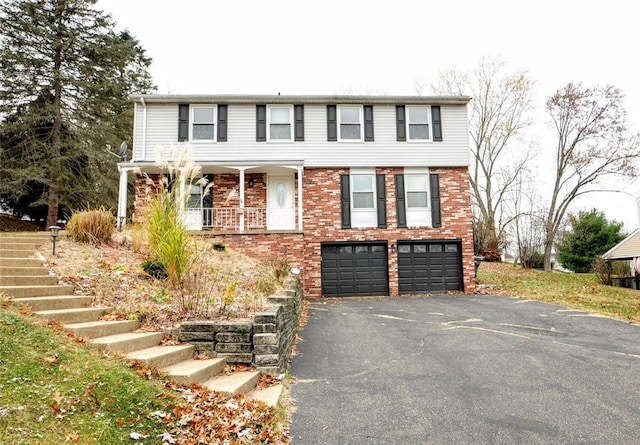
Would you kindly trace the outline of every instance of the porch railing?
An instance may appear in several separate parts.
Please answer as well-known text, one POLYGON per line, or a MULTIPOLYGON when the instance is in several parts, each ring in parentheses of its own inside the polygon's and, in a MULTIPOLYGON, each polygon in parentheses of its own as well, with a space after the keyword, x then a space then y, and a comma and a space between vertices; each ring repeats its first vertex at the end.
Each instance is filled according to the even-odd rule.
POLYGON ((248 207, 244 208, 203 208, 203 229, 240 230, 240 224, 241 214, 244 214, 244 227, 246 230, 259 229, 266 229, 266 215, 267 209, 258 207, 248 207))

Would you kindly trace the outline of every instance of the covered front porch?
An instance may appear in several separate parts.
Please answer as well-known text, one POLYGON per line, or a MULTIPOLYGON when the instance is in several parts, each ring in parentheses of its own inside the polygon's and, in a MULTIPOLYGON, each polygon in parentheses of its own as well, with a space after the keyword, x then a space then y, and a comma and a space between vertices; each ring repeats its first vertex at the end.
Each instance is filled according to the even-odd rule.
POLYGON ((303 212, 302 199, 302 188, 303 166, 301 161, 280 162, 228 163, 202 162, 197 164, 198 174, 189 176, 177 174, 173 176, 165 169, 152 164, 131 162, 118 164, 120 175, 120 185, 117 223, 120 229, 129 222, 143 222, 147 203, 163 188, 178 188, 183 199, 179 200, 180 212, 187 229, 193 231, 220 231, 236 233, 255 231, 302 231, 303 212), (133 214, 127 215, 127 186, 129 173, 135 174, 135 198, 133 214))

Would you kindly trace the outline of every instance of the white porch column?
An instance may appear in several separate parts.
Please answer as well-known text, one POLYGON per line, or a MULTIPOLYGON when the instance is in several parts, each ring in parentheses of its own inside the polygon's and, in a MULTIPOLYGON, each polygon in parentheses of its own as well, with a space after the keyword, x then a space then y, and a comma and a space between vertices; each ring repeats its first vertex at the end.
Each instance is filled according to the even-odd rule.
POLYGON ((240 205, 239 212, 239 231, 244 233, 245 221, 244 209, 245 201, 244 203, 245 191, 244 185, 245 181, 245 173, 244 168, 239 168, 239 207, 240 205))
POLYGON ((127 190, 128 168, 119 168, 120 172, 118 202, 117 221, 116 221, 118 230, 122 229, 126 222, 127 213, 127 190))
POLYGON ((186 180, 183 168, 179 168, 177 171, 178 187, 177 202, 176 202, 178 213, 179 218, 182 224, 185 225, 187 224, 185 212, 186 194, 186 180))
POLYGON ((301 231, 303 230, 303 215, 302 192, 302 184, 303 170, 304 170, 302 166, 297 166, 297 190, 298 212, 298 230, 301 231))

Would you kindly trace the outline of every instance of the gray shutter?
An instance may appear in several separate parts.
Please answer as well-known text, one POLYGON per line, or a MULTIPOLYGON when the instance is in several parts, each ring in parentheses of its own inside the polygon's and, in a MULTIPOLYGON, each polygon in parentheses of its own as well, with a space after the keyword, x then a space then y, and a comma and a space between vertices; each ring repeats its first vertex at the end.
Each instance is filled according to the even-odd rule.
POLYGON ((373 105, 363 105, 364 117, 364 141, 374 141, 374 126, 373 109, 373 105))
POLYGON ((432 106, 431 109, 432 125, 433 137, 433 141, 437 141, 439 142, 443 140, 442 134, 441 119, 441 111, 440 106, 432 106))
POLYGON ((377 204, 377 210, 378 228, 387 228, 386 205, 386 193, 385 174, 377 174, 376 177, 377 204))
POLYGON ((441 214, 440 189, 439 184, 439 174, 430 174, 430 181, 431 201, 432 223, 432 227, 442 227, 441 214))
POLYGON ((304 105, 300 104, 298 105, 294 105, 294 141, 304 141, 304 105))
POLYGON ((404 105, 396 105, 396 123, 397 137, 397 141, 406 141, 406 111, 404 105))
POLYGON ((346 229, 351 228, 350 207, 350 179, 349 175, 340 175, 340 182, 341 204, 341 228, 346 229))
POLYGON ((227 123, 228 105, 224 104, 217 106, 217 128, 218 126, 217 141, 220 142, 227 142, 227 123))
POLYGON ((337 141, 337 112, 336 105, 327 105, 327 141, 337 141))
POLYGON ((256 105, 256 142, 262 142, 266 141, 266 105, 256 105))
POLYGON ((396 204, 397 218, 397 228, 407 228, 406 213, 405 199, 404 182, 404 174, 396 174, 395 177, 396 204))
POLYGON ((189 133, 189 104, 178 104, 179 112, 178 135, 178 141, 187 141, 189 133))

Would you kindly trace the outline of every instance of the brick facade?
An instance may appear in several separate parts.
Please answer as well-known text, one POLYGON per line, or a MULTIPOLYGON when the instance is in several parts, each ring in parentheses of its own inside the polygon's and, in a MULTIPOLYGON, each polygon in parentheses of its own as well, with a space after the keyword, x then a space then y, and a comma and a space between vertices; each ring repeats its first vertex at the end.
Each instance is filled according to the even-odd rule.
MULTIPOLYGON (((307 298, 321 297, 321 243, 339 241, 386 241, 391 245, 403 240, 458 239, 462 240, 463 283, 465 292, 472 294, 475 288, 473 253, 473 236, 472 219, 467 168, 431 168, 430 172, 440 174, 440 183, 442 227, 397 228, 394 175, 403 173, 403 168, 376 168, 376 174, 385 174, 387 223, 387 229, 369 228, 341 229, 339 180, 341 174, 349 174, 349 169, 329 168, 305 169, 303 202, 304 208, 304 217, 305 265, 303 273, 303 287, 307 298)), ((397 253, 389 252, 389 288, 391 296, 398 296, 397 253)))
MULTIPOLYGON (((302 270, 301 276, 303 291, 306 298, 317 298, 321 296, 321 243, 347 241, 382 241, 395 246, 398 240, 427 240, 460 239, 462 247, 463 286, 466 293, 475 291, 475 271, 473 257, 473 235, 468 173, 467 167, 438 167, 429 169, 430 173, 438 173, 440 179, 441 211, 442 225, 438 228, 429 227, 397 228, 397 221, 394 175, 403 173, 403 168, 376 168, 376 174, 385 174, 387 229, 365 228, 342 229, 340 209, 340 175, 349 173, 349 168, 306 168, 303 177, 303 233, 294 231, 285 232, 249 231, 243 234, 231 233, 203 232, 202 234, 259 258, 267 258, 276 255, 286 256, 292 265, 302 270)), ((245 207, 265 207, 267 197, 266 174, 252 174, 245 177, 245 207), (249 179, 253 179, 253 187, 248 187, 249 179)), ((213 199, 214 207, 238 207, 238 198, 226 199, 231 189, 238 188, 238 175, 214 175, 213 199)), ((148 180, 139 176, 136 180, 136 212, 134 221, 140 221, 149 195, 153 188, 148 180)), ((391 296, 398 296, 397 254, 390 251, 388 255, 389 263, 389 290, 391 296)), ((150 175, 150 179, 157 181, 159 178, 150 175)))

